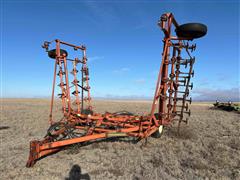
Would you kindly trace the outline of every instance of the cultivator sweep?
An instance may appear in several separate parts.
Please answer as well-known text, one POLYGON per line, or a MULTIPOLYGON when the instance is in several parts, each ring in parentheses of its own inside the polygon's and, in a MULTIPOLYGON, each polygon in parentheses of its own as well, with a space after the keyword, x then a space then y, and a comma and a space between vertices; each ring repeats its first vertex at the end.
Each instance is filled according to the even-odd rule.
POLYGON ((26 167, 32 167, 35 163, 40 158, 58 151, 69 145, 83 142, 87 142, 99 139, 114 137, 131 136, 139 140, 153 135, 160 136, 164 127, 170 124, 174 121, 178 121, 179 127, 182 122, 188 123, 187 117, 191 115, 188 104, 191 104, 192 100, 189 96, 190 90, 194 87, 190 80, 194 76, 193 65, 196 59, 191 54, 196 48, 196 44, 190 45, 188 41, 204 36, 207 32, 207 27, 199 23, 191 23, 180 25, 179 26, 172 13, 167 13, 162 15, 158 23, 165 36, 162 43, 164 43, 161 64, 157 81, 156 88, 150 113, 145 116, 135 115, 131 113, 124 111, 113 113, 108 112, 101 114, 94 112, 91 103, 89 80, 89 71, 87 65, 86 46, 76 46, 59 40, 55 40, 56 48, 52 50, 47 50, 52 42, 45 42, 43 46, 48 53, 49 57, 55 59, 55 65, 54 74, 52 95, 49 120, 50 126, 44 139, 40 141, 36 140, 30 142, 30 153, 26 167), (59 121, 54 121, 53 112, 55 86, 58 77, 60 92, 58 95, 61 98, 63 118, 59 121), (67 46, 72 48, 77 51, 82 51, 82 58, 69 58, 70 53, 65 50, 60 48, 60 46, 67 46), (69 62, 72 63, 72 81, 70 81, 70 77, 68 72, 69 62), (77 68, 77 64, 81 64, 81 78, 79 82, 79 72, 77 68), (172 28, 175 27, 176 36, 172 36, 172 28))

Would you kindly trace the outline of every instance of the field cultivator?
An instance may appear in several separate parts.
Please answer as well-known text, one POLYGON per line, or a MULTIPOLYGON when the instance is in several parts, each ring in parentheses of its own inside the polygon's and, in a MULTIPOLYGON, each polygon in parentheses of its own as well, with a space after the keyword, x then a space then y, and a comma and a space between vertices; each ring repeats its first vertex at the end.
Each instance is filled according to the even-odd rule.
POLYGON ((233 103, 230 101, 226 102, 228 103, 220 102, 218 100, 213 104, 215 108, 227 111, 233 111, 240 112, 240 104, 238 103, 233 103))
POLYGON ((87 65, 86 46, 78 46, 67 43, 57 39, 55 42, 55 48, 51 50, 48 49, 54 42, 44 42, 43 48, 45 48, 49 57, 55 60, 52 96, 51 101, 49 121, 50 126, 44 139, 40 141, 36 140, 30 142, 30 152, 28 161, 26 166, 31 167, 35 164, 37 160, 45 156, 56 152, 69 145, 84 142, 113 137, 131 136, 139 140, 153 135, 160 136, 164 127, 170 124, 174 121, 178 121, 179 127, 182 122, 188 123, 188 118, 185 116, 190 116, 189 104, 193 101, 189 96, 190 90, 194 87, 190 80, 194 76, 193 65, 196 59, 191 54, 196 48, 195 44, 190 45, 189 42, 197 38, 204 36, 207 32, 207 27, 199 23, 191 23, 179 25, 171 12, 162 15, 158 23, 159 26, 164 33, 162 58, 154 96, 150 113, 145 116, 135 115, 125 111, 114 113, 107 112, 103 114, 94 112, 91 103, 89 80, 89 70, 87 65), (53 111, 55 87, 56 83, 60 88, 60 93, 57 95, 61 98, 63 118, 59 121, 54 121, 53 115, 53 111), (71 48, 71 51, 75 50, 77 52, 81 51, 83 58, 70 58, 71 54, 61 47, 71 48), (175 27, 176 36, 172 35, 172 29, 175 27), (72 71, 67 71, 71 65, 72 71), (80 64, 80 70, 77 68, 80 64))

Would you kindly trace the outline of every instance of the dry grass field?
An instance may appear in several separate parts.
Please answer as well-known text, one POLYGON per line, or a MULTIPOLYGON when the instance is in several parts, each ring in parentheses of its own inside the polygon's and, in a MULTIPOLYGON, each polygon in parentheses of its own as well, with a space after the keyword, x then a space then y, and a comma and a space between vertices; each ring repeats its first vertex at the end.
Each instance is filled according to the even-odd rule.
MULTIPOLYGON (((210 109, 211 104, 203 103, 195 103, 191 106, 192 114, 189 124, 182 126, 180 136, 176 132, 176 125, 165 128, 163 136, 160 139, 148 138, 147 145, 144 140, 134 144, 126 139, 103 141, 80 147, 73 147, 62 151, 38 161, 33 168, 26 168, 25 165, 28 158, 30 140, 41 139, 45 134, 48 127, 49 99, 1 99, 0 150, 0 179, 71 179, 69 173, 72 167, 77 167, 78 173, 81 169, 81 178, 92 179, 155 179, 240 179, 240 116, 236 113, 210 109)), ((127 110, 136 113, 149 111, 151 103, 150 101, 101 101, 99 100, 94 102, 95 111, 100 112, 108 111, 113 112, 120 110, 127 110)), ((57 113, 57 118, 61 117, 61 113, 57 113)))

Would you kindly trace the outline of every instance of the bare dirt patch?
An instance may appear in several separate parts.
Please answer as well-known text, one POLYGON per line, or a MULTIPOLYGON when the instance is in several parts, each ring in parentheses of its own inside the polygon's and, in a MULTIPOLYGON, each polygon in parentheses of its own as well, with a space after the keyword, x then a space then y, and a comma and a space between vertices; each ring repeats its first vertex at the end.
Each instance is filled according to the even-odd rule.
MULTIPOLYGON (((41 160, 32 168, 26 168, 25 164, 27 160, 29 151, 29 141, 35 139, 41 139, 45 134, 48 127, 49 100, 41 99, 1 99, 1 113, 0 136, 1 140, 0 153, 1 157, 0 162, 0 179, 68 179, 75 168, 79 172, 84 176, 93 179, 200 179, 204 178, 217 179, 240 179, 240 116, 236 113, 210 109, 211 104, 193 104, 191 108, 192 114, 189 124, 182 126, 180 135, 178 135, 176 125, 165 128, 163 136, 159 139, 149 138, 146 145, 144 140, 135 144, 130 140, 125 138, 102 141, 81 146, 75 146, 57 153, 41 160)), ((150 112, 151 101, 94 101, 94 108, 98 112, 126 110, 135 113, 139 113, 150 112)), ((61 114, 57 111, 56 119, 61 119, 61 114)))

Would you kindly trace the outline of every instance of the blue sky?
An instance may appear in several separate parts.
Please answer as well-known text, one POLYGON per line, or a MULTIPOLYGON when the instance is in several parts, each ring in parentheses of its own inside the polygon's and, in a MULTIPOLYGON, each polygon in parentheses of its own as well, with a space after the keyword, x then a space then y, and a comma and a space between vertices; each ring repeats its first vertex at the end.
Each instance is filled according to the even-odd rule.
POLYGON ((240 57, 239 52, 239 1, 226 0, 222 1, 188 1, 184 0, 176 1, 80 1, 71 0, 67 1, 62 0, 56 1, 38 0, 34 1, 26 0, 1 0, 1 97, 50 97, 54 62, 48 58, 41 45, 44 40, 52 40, 57 38, 75 44, 85 44, 87 48, 87 54, 89 61, 91 90, 94 97, 131 98, 151 98, 153 95, 161 59, 163 34, 157 25, 158 18, 165 12, 172 12, 180 24, 191 22, 202 22, 208 26, 208 34, 204 38, 195 40, 197 44, 195 70, 193 97, 199 100, 216 99, 239 99, 239 81, 240 77, 239 68, 240 57))

